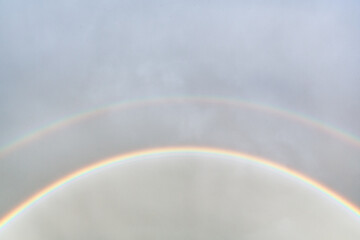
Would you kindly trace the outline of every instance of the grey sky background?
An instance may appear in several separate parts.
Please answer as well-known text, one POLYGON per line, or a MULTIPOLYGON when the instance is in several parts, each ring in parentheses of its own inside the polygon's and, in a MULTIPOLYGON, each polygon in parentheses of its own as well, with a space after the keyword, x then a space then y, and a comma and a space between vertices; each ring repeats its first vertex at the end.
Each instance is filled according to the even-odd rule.
MULTIPOLYGON (((310 116, 356 135, 360 136, 360 25, 360 4, 356 1, 198 1, 88 1, 15 1, 0 1, 0 147, 38 128, 73 114, 124 100, 155 97, 212 95, 239 99, 279 107, 310 116)), ((54 133, 22 147, 0 159, 0 194, 0 214, 2 215, 35 191, 64 175, 80 167, 103 158, 132 150, 169 145, 204 145, 241 151, 265 157, 298 170, 326 184, 359 205, 360 195, 358 184, 360 180, 360 150, 354 146, 305 126, 268 114, 235 107, 194 103, 169 104, 159 106, 141 107, 120 112, 114 111, 54 133)))
POLYGON ((52 121, 86 109, 131 98, 170 95, 215 95, 230 96, 283 107, 310 115, 346 130, 359 134, 359 68, 359 4, 355 1, 296 1, 291 4, 280 1, 235 2, 199 1, 195 4, 187 1, 175 1, 168 3, 160 1, 104 1, 100 3, 88 1, 62 1, 58 3, 43 1, 1 1, 1 97, 2 125, 5 131, 1 139, 4 144, 28 131, 52 121))

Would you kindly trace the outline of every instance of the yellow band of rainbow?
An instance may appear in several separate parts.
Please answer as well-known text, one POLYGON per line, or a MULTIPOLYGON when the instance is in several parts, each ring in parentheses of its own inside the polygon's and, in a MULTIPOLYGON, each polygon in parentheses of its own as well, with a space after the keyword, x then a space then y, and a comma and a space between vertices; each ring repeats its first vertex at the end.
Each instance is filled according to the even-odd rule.
POLYGON ((137 158, 159 154, 170 153, 203 153, 212 154, 220 156, 235 157, 251 161, 262 165, 283 173, 296 179, 300 180, 323 193, 343 206, 358 217, 360 217, 360 209, 349 201, 325 186, 306 176, 298 172, 263 158, 239 152, 207 147, 193 147, 172 147, 158 148, 147 150, 143 150, 117 156, 106 159, 78 170, 60 179, 41 190, 32 196, 0 219, 0 230, 2 230, 8 223, 46 195, 52 192, 70 182, 82 176, 91 172, 125 160, 131 160, 137 158))

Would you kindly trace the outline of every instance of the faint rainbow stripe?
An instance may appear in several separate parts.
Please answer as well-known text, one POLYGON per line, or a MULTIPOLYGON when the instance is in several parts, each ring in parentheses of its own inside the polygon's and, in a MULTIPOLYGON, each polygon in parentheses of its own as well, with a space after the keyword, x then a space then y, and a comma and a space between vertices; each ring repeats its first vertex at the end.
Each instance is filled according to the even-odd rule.
POLYGON ((245 108, 264 112, 278 116, 313 128, 317 130, 338 138, 356 147, 360 147, 360 138, 356 136, 322 122, 313 118, 290 111, 262 104, 253 103, 241 100, 218 97, 202 96, 195 97, 170 97, 158 98, 142 99, 126 101, 97 108, 66 117, 43 127, 35 130, 11 142, 0 148, 0 158, 9 153, 15 150, 19 147, 64 127, 78 123, 92 117, 100 115, 112 110, 124 110, 134 108, 143 107, 151 105, 166 104, 196 103, 213 104, 217 104, 245 108))

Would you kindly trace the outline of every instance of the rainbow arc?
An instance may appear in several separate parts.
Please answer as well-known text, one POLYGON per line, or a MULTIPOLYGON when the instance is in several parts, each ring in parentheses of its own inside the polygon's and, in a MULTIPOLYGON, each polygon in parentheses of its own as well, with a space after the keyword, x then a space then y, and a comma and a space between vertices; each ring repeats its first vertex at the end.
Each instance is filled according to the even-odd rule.
POLYGON ((0 219, 0 230, 22 213, 49 194, 79 178, 90 173, 126 160, 133 160, 144 157, 151 156, 155 156, 161 154, 167 154, 171 153, 175 154, 186 153, 204 153, 214 155, 214 156, 233 157, 253 162, 284 174, 301 181, 302 182, 324 194, 360 218, 360 209, 352 203, 332 190, 318 182, 298 172, 263 158, 239 152, 207 147, 189 147, 169 147, 138 151, 109 158, 83 168, 76 171, 60 179, 41 190, 32 196, 0 219))

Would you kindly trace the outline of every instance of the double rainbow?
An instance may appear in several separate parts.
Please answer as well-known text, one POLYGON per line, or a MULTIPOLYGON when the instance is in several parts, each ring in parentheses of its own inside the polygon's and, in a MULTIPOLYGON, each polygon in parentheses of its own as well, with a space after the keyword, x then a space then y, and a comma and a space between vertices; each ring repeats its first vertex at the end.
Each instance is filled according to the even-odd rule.
MULTIPOLYGON (((298 123, 313 127, 318 130, 341 139, 354 146, 360 147, 360 139, 353 135, 349 134, 311 118, 288 111, 277 108, 236 100, 231 100, 222 98, 206 97, 175 97, 171 98, 163 98, 132 101, 125 102, 104 107, 81 113, 58 121, 43 128, 37 130, 7 145, 0 148, 0 158, 15 150, 19 147, 52 132, 92 117, 97 116, 112 110, 122 110, 139 107, 145 107, 151 105, 162 104, 195 103, 218 104, 227 105, 265 112, 279 116, 298 123)), ((360 209, 349 201, 335 192, 312 179, 296 171, 272 162, 266 159, 243 153, 213 148, 203 147, 170 147, 139 151, 110 158, 88 166, 70 174, 46 187, 35 194, 0 219, 0 230, 27 209, 49 194, 82 176, 97 170, 125 160, 131 160, 137 158, 164 153, 207 153, 222 156, 234 157, 248 160, 254 162, 283 173, 299 180, 328 196, 353 213, 360 218, 360 209)))

